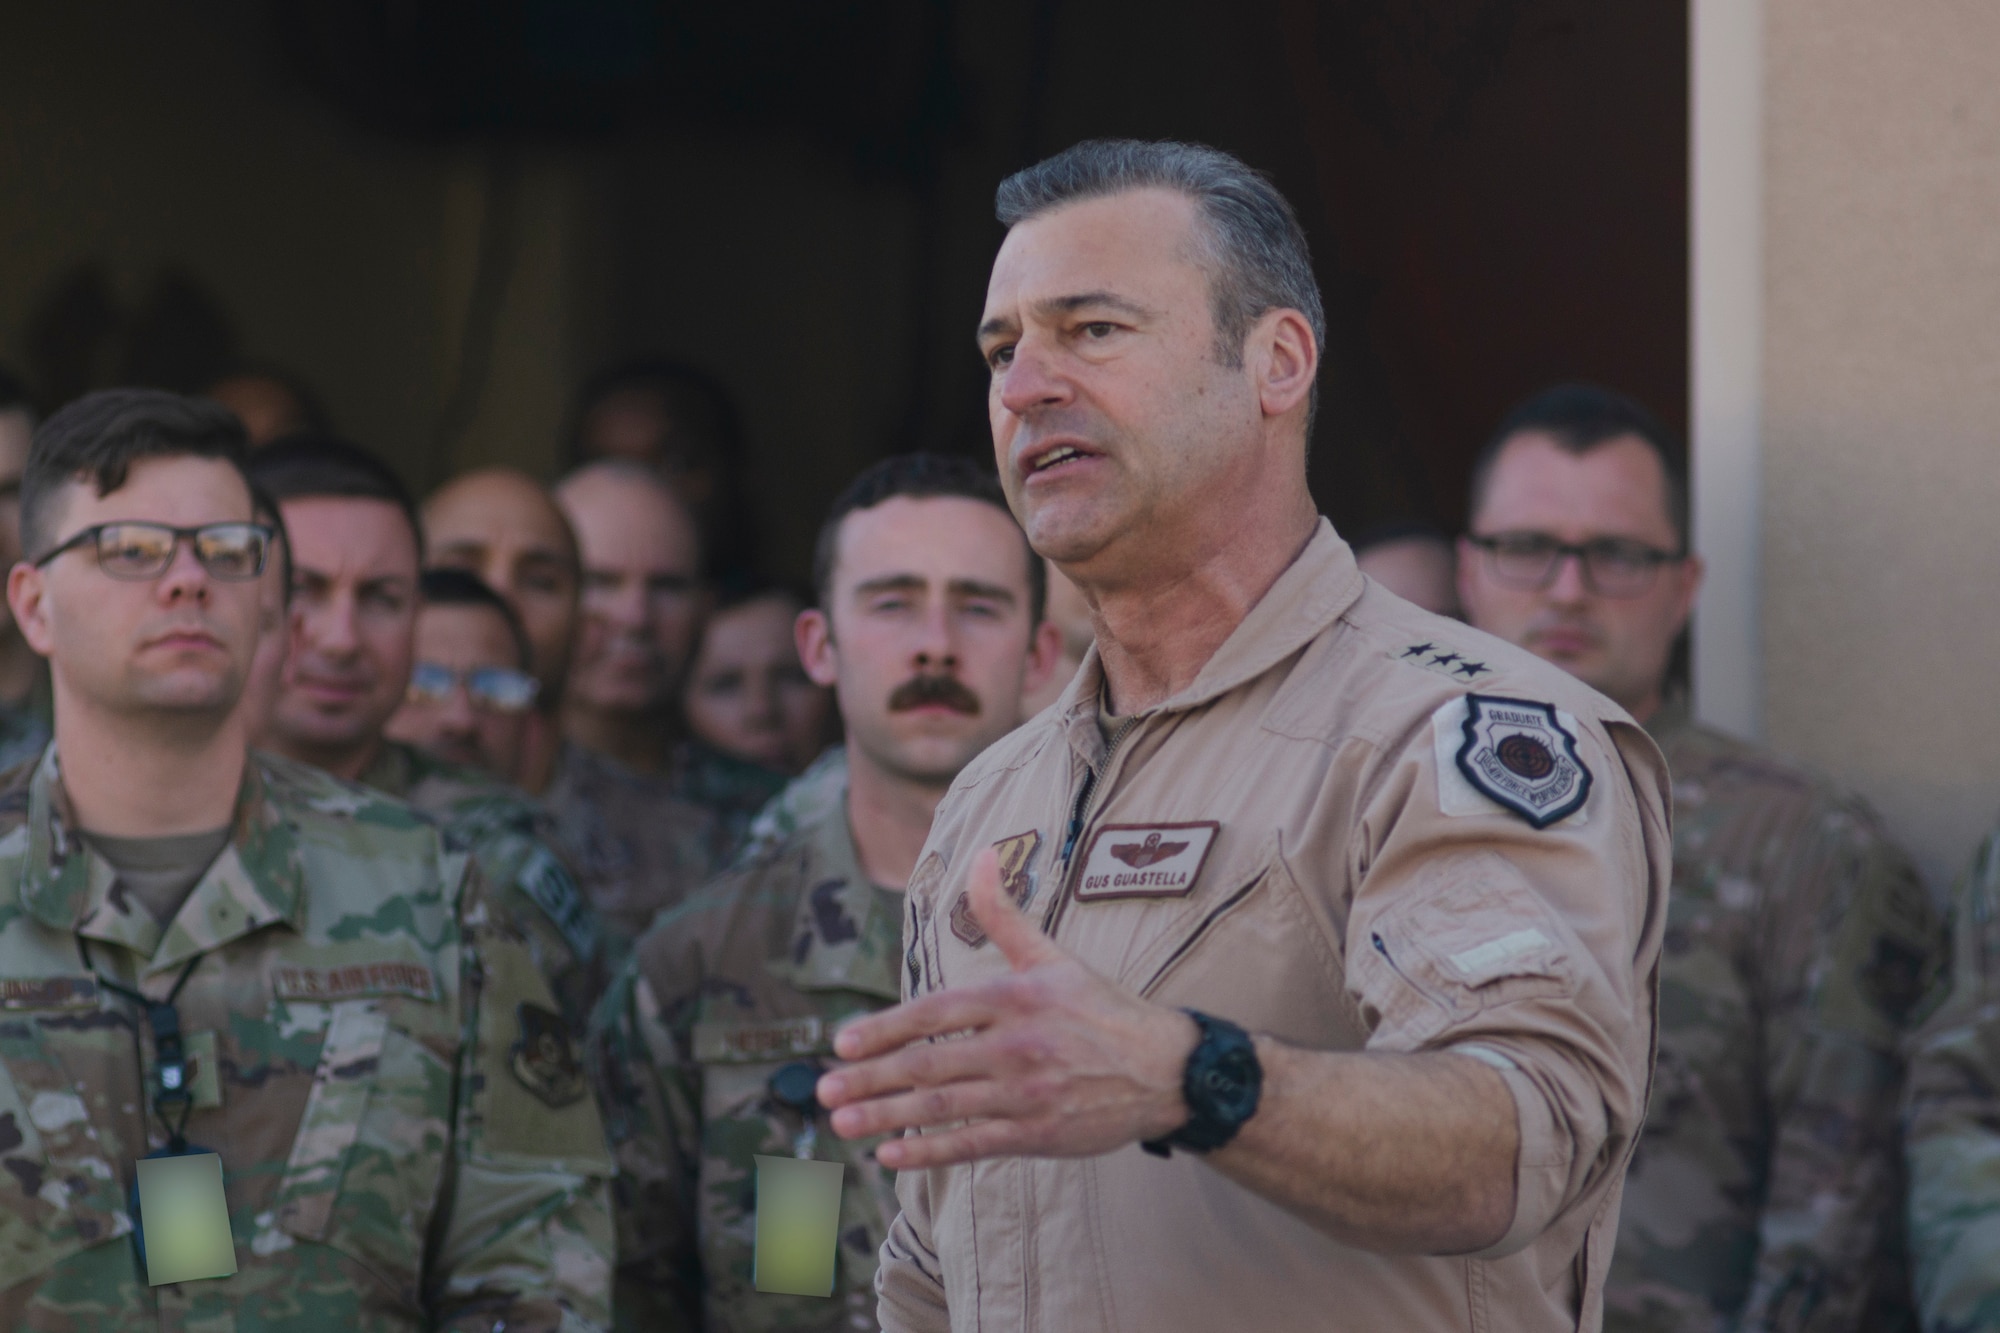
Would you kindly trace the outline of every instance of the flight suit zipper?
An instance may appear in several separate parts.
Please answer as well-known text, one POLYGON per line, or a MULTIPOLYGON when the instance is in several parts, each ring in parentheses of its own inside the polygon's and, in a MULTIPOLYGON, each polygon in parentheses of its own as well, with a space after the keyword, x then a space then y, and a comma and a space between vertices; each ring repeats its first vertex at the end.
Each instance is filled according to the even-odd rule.
POLYGON ((1059 922, 1061 909, 1069 898, 1072 858, 1082 832, 1087 825, 1088 805, 1098 786, 1101 774, 1107 773, 1123 740, 1137 724, 1139 719, 1135 715, 1122 722, 1109 738, 1103 760, 1098 767, 1089 769, 1075 799, 1059 860, 1058 891, 1044 913, 1043 932, 1052 938, 1059 922))

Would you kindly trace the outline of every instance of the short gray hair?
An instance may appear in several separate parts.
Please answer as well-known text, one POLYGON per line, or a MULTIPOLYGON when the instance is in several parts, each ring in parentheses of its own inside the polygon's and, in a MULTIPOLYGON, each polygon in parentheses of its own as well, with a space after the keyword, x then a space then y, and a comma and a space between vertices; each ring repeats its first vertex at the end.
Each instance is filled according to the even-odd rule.
MULTIPOLYGON (((1111 139, 1087 140, 1004 179, 996 193, 996 217, 1009 227, 1067 203, 1148 188, 1170 189, 1192 198, 1204 223, 1217 358, 1224 366, 1239 366, 1250 325, 1271 309, 1294 308, 1308 320, 1318 349, 1324 351, 1326 332, 1324 311, 1305 236, 1289 203, 1264 175, 1226 152, 1200 144, 1111 139)), ((1316 383, 1307 423, 1317 411, 1316 383)))

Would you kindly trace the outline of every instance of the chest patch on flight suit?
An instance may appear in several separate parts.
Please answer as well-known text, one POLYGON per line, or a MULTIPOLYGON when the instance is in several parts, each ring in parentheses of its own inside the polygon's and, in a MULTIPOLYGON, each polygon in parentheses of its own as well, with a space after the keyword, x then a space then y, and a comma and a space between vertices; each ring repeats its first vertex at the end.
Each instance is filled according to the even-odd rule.
POLYGON ((541 1006, 523 1002, 518 1007, 519 1034, 509 1052, 511 1069, 519 1083, 552 1108, 560 1108, 580 1100, 587 1091, 582 1064, 561 1015, 541 1006))
POLYGON ((1465 807, 1464 793, 1452 788, 1443 752, 1455 741, 1450 767, 1475 792, 1522 817, 1539 830, 1583 809, 1593 778, 1578 754, 1575 734, 1550 703, 1470 694, 1442 706, 1433 716, 1439 774, 1441 808, 1448 814, 1477 813, 1465 807))
MULTIPOLYGON (((1038 829, 1004 838, 993 845, 998 855, 1002 887, 1017 907, 1025 908, 1036 891, 1037 877, 1032 865, 1034 855, 1042 841, 1038 829)), ((953 933, 970 948, 979 948, 986 942, 987 936, 973 916, 968 890, 961 890, 954 901, 950 914, 950 925, 953 933)))
POLYGON ((1180 898, 1192 890, 1221 826, 1215 820, 1154 825, 1105 825, 1095 833, 1087 850, 1075 897, 1080 902, 1107 901, 1134 898, 1180 898))

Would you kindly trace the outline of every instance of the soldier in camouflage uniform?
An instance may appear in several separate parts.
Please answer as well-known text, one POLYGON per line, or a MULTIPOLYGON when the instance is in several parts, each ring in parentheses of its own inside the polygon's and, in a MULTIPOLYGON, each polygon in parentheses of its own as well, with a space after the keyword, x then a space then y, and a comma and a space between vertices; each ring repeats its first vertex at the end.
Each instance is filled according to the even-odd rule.
POLYGON ((1952 959, 1949 997, 1911 1042, 1905 1130, 1910 1178, 1909 1228, 1917 1301, 1925 1333, 1989 1333, 2000 1328, 2000 968, 2000 966, 2000 828, 1989 834, 1956 884, 1952 901, 1952 959))
POLYGON ((40 558, 15 572, 9 600, 29 642, 52 661, 57 738, 38 764, 14 770, 0 792, 0 1278, 0 1328, 79 1331, 156 1327, 179 1330, 588 1330, 609 1321, 608 1160, 598 1119, 552 997, 518 938, 486 910, 477 872, 406 806, 300 765, 247 753, 239 693, 256 645, 268 529, 252 527, 241 428, 221 407, 160 392, 127 390, 86 396, 41 428, 24 491, 24 534, 40 558), (151 1286, 135 1246, 137 1160, 147 1155, 219 1154, 234 1274, 151 1286))
POLYGON ((1628 1178, 1606 1297, 1607 1330, 1880 1330, 1902 1326, 1909 1305, 1895 1201, 1901 1191, 1894 1119, 1904 1076, 1898 1044, 1936 986, 1944 948, 1936 911, 1908 863, 1864 807, 1775 756, 1696 724, 1666 685, 1672 649, 1692 607, 1701 567, 1686 551, 1685 487, 1661 428, 1642 408, 1605 391, 1570 385, 1518 407, 1475 465, 1470 537, 1460 546, 1460 589, 1472 624, 1542 654, 1626 706, 1662 747, 1674 779, 1674 876, 1662 962, 1657 1066, 1643 1133, 1628 1178))
POLYGON ((777 795, 764 805, 750 823, 734 858, 733 865, 746 864, 821 818, 845 799, 848 779, 848 758, 844 743, 828 747, 777 795))
POLYGON ((875 1140, 840 1140, 810 1094, 840 1022, 899 999, 903 892, 937 804, 964 763, 1019 722, 1023 687, 1037 685, 1055 664, 1060 637, 1041 620, 1042 573, 992 480, 967 461, 916 455, 890 459, 863 474, 836 504, 821 538, 820 610, 804 615, 805 667, 818 683, 832 686, 850 739, 842 758, 821 760, 766 808, 760 840, 730 871, 653 925, 599 1007, 590 1053, 619 1164, 619 1328, 705 1327, 761 1333, 873 1329, 875 1259, 897 1207, 891 1174, 874 1161, 875 1140), (761 1293, 753 1289, 756 1155, 810 1156, 845 1166, 833 1299, 761 1293))
MULTIPOLYGON (((296 589, 292 602, 295 641, 270 716, 260 720, 257 741, 266 748, 406 801, 444 828, 449 845, 473 853, 489 887, 491 908, 520 930, 578 1033, 605 981, 599 923, 554 845, 554 820, 540 805, 490 772, 441 759, 384 736, 385 727, 404 702, 411 676, 423 584, 420 577, 421 534, 414 502, 388 467, 352 443, 302 432, 253 455, 250 474, 278 506, 285 525, 296 589)), ((504 602, 482 587, 504 631, 518 631, 504 602)), ((472 576, 452 571, 445 580, 470 580, 472 576)))

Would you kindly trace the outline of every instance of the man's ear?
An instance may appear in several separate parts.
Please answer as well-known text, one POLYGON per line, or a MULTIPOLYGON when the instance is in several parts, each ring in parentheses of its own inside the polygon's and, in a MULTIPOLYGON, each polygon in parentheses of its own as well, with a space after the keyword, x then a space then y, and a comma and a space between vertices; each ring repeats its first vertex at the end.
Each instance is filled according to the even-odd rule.
POLYGON ((1246 341, 1245 353, 1254 356, 1262 411, 1266 417, 1282 417, 1309 401, 1321 355, 1309 323, 1300 312, 1286 307, 1268 311, 1254 325, 1246 341))
POLYGON ((1037 627, 1030 641, 1022 684, 1023 696, 1032 695, 1046 685, 1062 660, 1063 638, 1061 630, 1053 621, 1044 619, 1037 627))
POLYGON ((45 593, 45 571, 24 561, 14 565, 7 576, 7 601, 15 622, 23 638, 36 653, 46 658, 52 655, 53 639, 45 593))
POLYGON ((803 669, 815 684, 830 688, 838 682, 838 657, 829 618, 817 608, 810 608, 801 612, 795 621, 794 632, 795 643, 803 669))

